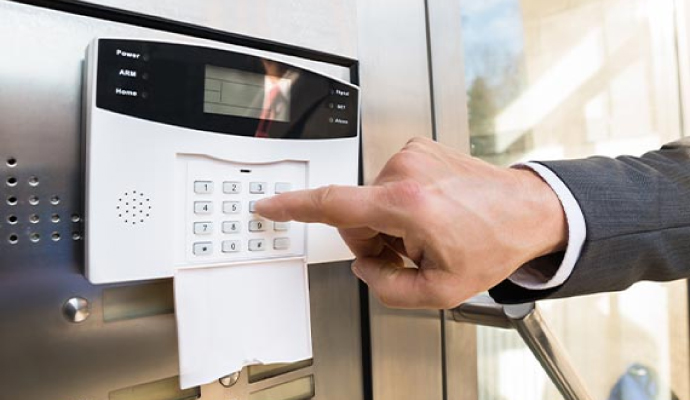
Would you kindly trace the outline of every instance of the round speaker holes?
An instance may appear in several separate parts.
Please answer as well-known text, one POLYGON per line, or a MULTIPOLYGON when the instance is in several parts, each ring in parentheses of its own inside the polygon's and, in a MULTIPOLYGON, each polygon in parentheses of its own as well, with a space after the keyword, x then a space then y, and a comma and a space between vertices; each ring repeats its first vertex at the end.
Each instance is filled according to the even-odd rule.
POLYGON ((78 223, 82 220, 81 219, 80 215, 75 213, 76 214, 72 214, 71 219, 72 222, 74 223, 78 223))
POLYGON ((19 240, 19 239, 18 235, 14 234, 11 234, 8 238, 8 242, 13 245, 17 244, 19 240))
POLYGON ((59 196, 56 195, 51 197, 50 201, 52 205, 58 205, 60 204, 60 200, 59 196))
POLYGON ((15 187, 17 185, 18 181, 16 177, 8 177, 6 181, 7 186, 11 187, 15 187))
POLYGON ((37 233, 31 233, 29 236, 30 241, 34 243, 38 243, 40 240, 41 239, 39 234, 37 233))
POLYGON ((138 225, 146 223, 152 214, 151 199, 144 193, 138 190, 131 190, 133 191, 124 192, 122 196, 118 198, 115 204, 115 211, 118 218, 122 220, 125 224, 132 225, 138 225))
POLYGON ((40 202, 39 198, 37 196, 33 195, 29 197, 29 204, 35 206, 39 204, 40 202))
POLYGON ((17 166, 17 159, 13 157, 9 157, 6 162, 7 166, 12 168, 17 166))
POLYGON ((30 223, 34 224, 38 224, 36 223, 40 222, 40 218, 39 215, 35 214, 32 214, 29 218, 30 223))
POLYGON ((35 187, 39 185, 39 178, 35 176, 33 176, 29 178, 28 182, 30 186, 35 187))
POLYGON ((11 206, 15 206, 18 204, 18 200, 15 196, 11 196, 7 198, 7 204, 11 206))
POLYGON ((72 240, 74 241, 78 241, 82 239, 82 235, 80 233, 76 232, 75 231, 72 235, 72 240))
POLYGON ((18 222, 18 217, 15 215, 9 215, 7 218, 7 222, 11 225, 16 225, 18 222))
POLYGON ((59 214, 53 214, 51 217, 51 221, 54 223, 59 223, 61 219, 59 214))
POLYGON ((56 242, 60 241, 61 237, 61 235, 57 232, 53 232, 51 235, 51 240, 55 242, 56 242))

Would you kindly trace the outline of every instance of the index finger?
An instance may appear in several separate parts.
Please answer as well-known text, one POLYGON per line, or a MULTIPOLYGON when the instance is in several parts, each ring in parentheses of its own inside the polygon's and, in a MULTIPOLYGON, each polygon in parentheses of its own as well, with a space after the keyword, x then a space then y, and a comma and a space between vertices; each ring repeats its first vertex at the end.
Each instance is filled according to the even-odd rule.
POLYGON ((399 221, 391 215, 390 208, 385 206, 383 199, 385 188, 378 186, 352 187, 348 186, 328 186, 317 189, 298 191, 281 194, 271 198, 261 200, 256 203, 256 212, 269 219, 280 222, 292 220, 310 223, 323 223, 343 229, 353 228, 368 227, 387 233, 392 230, 399 231, 399 221))

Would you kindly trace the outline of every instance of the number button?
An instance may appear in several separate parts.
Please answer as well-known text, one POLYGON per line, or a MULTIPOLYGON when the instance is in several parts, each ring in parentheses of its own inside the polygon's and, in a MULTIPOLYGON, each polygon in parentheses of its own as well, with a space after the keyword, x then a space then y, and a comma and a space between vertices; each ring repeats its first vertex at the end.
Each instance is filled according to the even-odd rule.
POLYGON ((282 232, 289 231, 290 227, 290 223, 288 222, 274 222, 274 230, 278 232, 282 232))
POLYGON ((195 202, 194 205, 194 210, 195 214, 212 214, 213 212, 213 206, 212 202, 195 202))
POLYGON ((223 192, 226 194, 237 194, 241 193, 241 186, 242 186, 240 182, 224 182, 223 187, 223 192))
POLYGON ((209 235, 212 233, 213 229, 213 223, 209 222, 200 222, 194 224, 194 234, 199 235, 209 235))
POLYGON ((240 222, 238 221, 226 221, 228 222, 223 222, 223 226, 222 227, 223 233, 228 234, 236 234, 240 232, 240 222))
POLYGON ((288 238, 277 238, 275 239, 274 240, 274 249, 277 250, 285 250, 289 249, 290 245, 290 239, 288 238))
POLYGON ((250 183, 250 193, 253 194, 265 194, 266 190, 266 183, 260 182, 254 182, 250 183))
POLYGON ((240 212, 241 210, 241 206, 240 202, 233 202, 227 201, 223 203, 223 212, 226 214, 236 214, 240 212))
POLYGON ((241 250, 241 246, 240 241, 224 241, 222 244, 222 251, 225 253, 231 253, 238 252, 241 250))
POLYGON ((212 254, 213 250, 213 246, 212 243, 208 242, 200 242, 198 243, 194 243, 193 248, 194 255, 199 256, 203 256, 212 254))
POLYGON ((292 190, 292 185, 289 183, 276 183, 275 186, 275 194, 279 194, 289 192, 292 190))
POLYGON ((250 221, 249 224, 249 231, 252 232, 262 232, 266 230, 265 223, 262 221, 250 221))
POLYGON ((194 186, 194 190, 196 194, 209 194, 213 193, 213 182, 209 181, 195 181, 194 186))
POLYGON ((250 201, 249 206, 249 211, 250 213, 254 213, 256 212, 255 209, 256 201, 250 201))
POLYGON ((257 239, 253 240, 249 240, 249 250, 254 252, 259 251, 264 251, 265 249, 265 240, 263 239, 257 239))

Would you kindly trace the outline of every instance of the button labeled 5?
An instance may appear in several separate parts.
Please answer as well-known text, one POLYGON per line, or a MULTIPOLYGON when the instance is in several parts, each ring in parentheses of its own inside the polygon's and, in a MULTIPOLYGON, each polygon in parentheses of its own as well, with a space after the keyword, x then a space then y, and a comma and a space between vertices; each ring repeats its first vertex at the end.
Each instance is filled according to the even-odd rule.
POLYGON ((236 214, 240 212, 241 210, 241 202, 227 201, 223 203, 223 212, 226 214, 236 214))

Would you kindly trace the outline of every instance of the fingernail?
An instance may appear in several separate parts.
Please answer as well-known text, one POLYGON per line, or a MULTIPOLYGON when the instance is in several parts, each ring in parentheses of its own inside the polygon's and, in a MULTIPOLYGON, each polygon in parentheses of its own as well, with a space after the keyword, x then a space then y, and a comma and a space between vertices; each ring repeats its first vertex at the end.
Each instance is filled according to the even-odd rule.
POLYGON ((358 266, 358 262, 356 261, 354 261, 351 265, 351 269, 352 271, 360 280, 365 281, 362 276, 361 272, 358 266))

